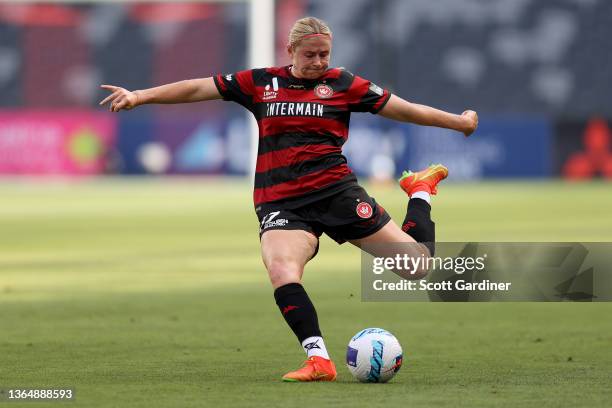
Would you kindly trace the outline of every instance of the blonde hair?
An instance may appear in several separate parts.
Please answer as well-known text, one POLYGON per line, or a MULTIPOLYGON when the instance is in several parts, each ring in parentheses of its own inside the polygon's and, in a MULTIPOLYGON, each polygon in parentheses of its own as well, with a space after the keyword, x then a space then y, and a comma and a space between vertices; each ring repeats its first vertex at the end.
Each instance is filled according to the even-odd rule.
POLYGON ((315 36, 317 35, 328 36, 331 41, 332 33, 328 25, 323 21, 315 17, 306 17, 296 21, 290 31, 289 36, 288 45, 290 48, 294 48, 298 45, 300 41, 306 37, 315 36))

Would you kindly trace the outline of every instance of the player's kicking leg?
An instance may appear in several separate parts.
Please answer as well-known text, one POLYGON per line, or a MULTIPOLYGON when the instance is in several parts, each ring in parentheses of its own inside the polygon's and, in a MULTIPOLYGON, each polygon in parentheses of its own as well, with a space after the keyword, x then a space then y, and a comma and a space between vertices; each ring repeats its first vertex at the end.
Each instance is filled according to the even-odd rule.
MULTIPOLYGON (((424 255, 434 256, 435 230, 435 225, 431 218, 430 196, 437 194, 437 184, 448 176, 448 171, 446 167, 440 164, 435 164, 419 172, 405 172, 399 180, 401 188, 411 197, 408 203, 407 213, 401 229, 392 221, 388 222, 384 227, 377 232, 367 237, 357 240, 350 240, 353 244, 363 249, 369 249, 373 256, 392 257, 397 254, 397 248, 386 245, 382 246, 376 244, 400 243, 409 244, 404 247, 408 256, 417 257, 424 255)), ((399 275, 407 279, 421 279, 427 274, 427 270, 422 268, 414 271, 394 271, 399 275)))
POLYGON ((305 264, 314 256, 318 243, 318 238, 311 233, 301 230, 272 230, 264 232, 261 237, 262 257, 274 289, 274 297, 279 308, 287 323, 295 334, 307 355, 307 359, 302 368, 285 374, 282 379, 288 382, 317 381, 334 381, 336 377, 336 369, 328 354, 319 326, 316 311, 304 288, 301 284, 301 279, 305 264))
POLYGON ((415 173, 411 171, 404 171, 402 176, 399 180, 399 184, 410 198, 407 209, 407 213, 401 229, 418 242, 423 242, 428 248, 432 257, 434 255, 435 231, 435 225, 431 218, 431 195, 437 195, 437 185, 448 176, 448 170, 443 164, 433 164, 423 170, 415 173))

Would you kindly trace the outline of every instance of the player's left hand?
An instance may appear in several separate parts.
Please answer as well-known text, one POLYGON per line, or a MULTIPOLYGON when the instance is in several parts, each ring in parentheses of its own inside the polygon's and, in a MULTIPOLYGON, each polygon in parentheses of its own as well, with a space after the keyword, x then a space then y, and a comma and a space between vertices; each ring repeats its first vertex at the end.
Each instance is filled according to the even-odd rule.
POLYGON ((462 113, 462 117, 465 123, 464 127, 463 132, 466 137, 470 136, 478 127, 478 115, 475 111, 471 110, 467 110, 462 113))

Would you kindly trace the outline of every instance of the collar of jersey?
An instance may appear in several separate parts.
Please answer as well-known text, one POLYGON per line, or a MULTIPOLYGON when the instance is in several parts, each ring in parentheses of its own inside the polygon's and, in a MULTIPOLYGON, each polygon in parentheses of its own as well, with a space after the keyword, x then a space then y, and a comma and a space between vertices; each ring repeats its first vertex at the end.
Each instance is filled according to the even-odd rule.
POLYGON ((298 78, 293 75, 291 71, 292 65, 288 65, 284 67, 288 75, 288 79, 293 83, 308 85, 315 85, 324 80, 328 79, 329 74, 333 68, 328 68, 322 76, 316 79, 308 79, 298 78))

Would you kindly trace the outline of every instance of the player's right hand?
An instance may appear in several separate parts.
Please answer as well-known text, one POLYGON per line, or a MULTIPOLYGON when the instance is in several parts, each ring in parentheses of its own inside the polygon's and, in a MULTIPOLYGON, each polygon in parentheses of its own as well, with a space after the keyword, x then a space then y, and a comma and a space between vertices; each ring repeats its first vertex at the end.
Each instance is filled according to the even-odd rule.
POLYGON ((475 111, 471 110, 466 110, 461 115, 465 122, 465 126, 463 132, 466 137, 470 136, 478 127, 478 115, 475 111))
POLYGON ((113 93, 99 103, 99 105, 103 105, 110 102, 109 107, 111 112, 117 112, 123 109, 125 110, 129 110, 139 105, 139 100, 138 96, 136 92, 131 92, 124 88, 111 85, 101 85, 101 88, 105 89, 113 93))

